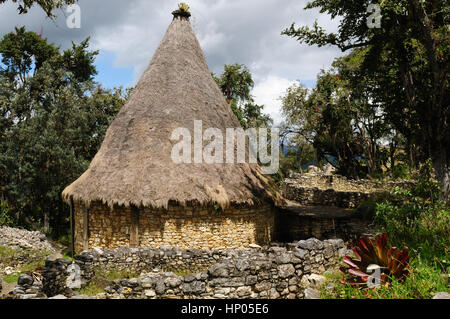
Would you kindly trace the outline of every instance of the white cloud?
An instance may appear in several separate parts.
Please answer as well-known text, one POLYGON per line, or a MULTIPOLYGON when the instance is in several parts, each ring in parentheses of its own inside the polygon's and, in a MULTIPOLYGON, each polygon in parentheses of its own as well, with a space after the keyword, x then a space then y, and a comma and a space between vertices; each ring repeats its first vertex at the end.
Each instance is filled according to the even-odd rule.
POLYGON ((275 125, 279 125, 282 120, 281 113, 281 102, 280 97, 284 95, 288 87, 292 86, 297 81, 291 81, 287 79, 274 76, 268 76, 256 84, 253 91, 254 98, 256 103, 260 105, 262 104, 265 106, 264 111, 272 117, 275 125))
MULTIPOLYGON (((253 94, 258 102, 264 104, 276 121, 280 119, 278 97, 291 82, 298 80, 303 83, 311 83, 322 68, 328 68, 335 57, 342 55, 338 49, 330 47, 317 48, 301 44, 294 39, 281 35, 281 31, 290 26, 293 21, 298 25, 310 25, 316 20, 330 31, 336 30, 338 22, 331 19, 315 10, 304 11, 307 0, 190 0, 192 25, 199 39, 211 70, 215 73, 223 72, 223 64, 240 63, 247 65, 254 76, 256 86, 253 94)), ((82 23, 82 29, 71 29, 67 28, 63 10, 56 11, 58 19, 51 22, 39 8, 33 8, 29 14, 18 16, 15 3, 0 4, 0 35, 9 32, 16 26, 26 25, 29 30, 40 32, 41 25, 44 29, 44 37, 65 48, 71 45, 71 41, 78 43, 90 35, 92 48, 114 54, 116 67, 134 67, 134 84, 147 67, 172 18, 171 12, 177 8, 178 0, 80 0, 82 23)))

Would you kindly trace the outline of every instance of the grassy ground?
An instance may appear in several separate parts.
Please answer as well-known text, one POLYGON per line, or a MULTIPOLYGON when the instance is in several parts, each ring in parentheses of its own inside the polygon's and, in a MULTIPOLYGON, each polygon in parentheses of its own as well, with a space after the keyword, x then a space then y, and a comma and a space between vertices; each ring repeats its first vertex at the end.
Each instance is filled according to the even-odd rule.
POLYGON ((430 299, 438 292, 450 292, 449 280, 447 271, 449 255, 445 256, 441 259, 435 258, 431 258, 427 255, 413 254, 410 264, 411 272, 404 283, 392 279, 390 286, 369 290, 366 286, 357 287, 339 282, 344 279, 344 275, 339 271, 323 275, 327 278, 327 282, 321 287, 321 297, 325 299, 430 299))
POLYGON ((51 252, 44 252, 35 250, 25 249, 20 249, 16 250, 8 247, 0 246, 0 265, 3 269, 7 267, 11 267, 16 272, 13 274, 0 276, 0 280, 3 280, 3 288, 0 294, 8 294, 14 287, 20 275, 36 269, 45 265, 45 261, 48 256, 52 254, 51 252), (19 264, 19 259, 21 261, 19 264))

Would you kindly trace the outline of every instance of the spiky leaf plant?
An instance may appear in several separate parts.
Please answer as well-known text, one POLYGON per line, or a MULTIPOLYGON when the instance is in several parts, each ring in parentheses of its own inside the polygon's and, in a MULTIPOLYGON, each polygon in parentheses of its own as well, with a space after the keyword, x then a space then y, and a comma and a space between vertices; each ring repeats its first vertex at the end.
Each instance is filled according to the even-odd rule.
POLYGON ((376 236, 374 241, 366 237, 362 237, 358 240, 352 250, 357 258, 353 258, 348 256, 343 257, 343 261, 346 263, 347 267, 341 267, 341 271, 348 276, 341 282, 345 284, 360 285, 364 288, 376 267, 380 269, 380 276, 379 280, 380 285, 388 286, 393 277, 402 282, 404 282, 409 273, 409 251, 407 247, 402 250, 388 246, 388 235, 384 233, 376 236))

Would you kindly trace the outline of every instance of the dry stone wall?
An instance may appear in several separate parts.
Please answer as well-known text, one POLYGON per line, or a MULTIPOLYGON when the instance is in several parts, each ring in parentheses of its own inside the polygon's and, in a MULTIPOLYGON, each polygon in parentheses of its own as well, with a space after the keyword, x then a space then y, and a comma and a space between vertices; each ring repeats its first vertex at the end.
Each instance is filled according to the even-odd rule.
MULTIPOLYGON (((213 208, 194 208, 174 206, 169 206, 169 210, 155 210, 147 208, 139 210, 139 228, 138 233, 139 241, 136 246, 154 248, 164 245, 176 246, 183 249, 195 248, 206 249, 217 249, 240 248, 253 244, 266 244, 273 240, 275 217, 274 209, 270 204, 259 207, 234 207, 218 211, 213 208)), ((130 245, 131 219, 132 213, 130 207, 116 207, 112 210, 108 207, 100 203, 92 203, 89 212, 88 248, 108 248, 113 249, 130 245)), ((84 219, 84 206, 79 203, 75 203, 75 233, 76 251, 83 251, 84 219)))
POLYGON ((343 208, 356 208, 361 203, 367 200, 372 194, 377 193, 389 192, 393 187, 397 186, 406 187, 410 186, 413 182, 407 180, 398 182, 394 181, 385 182, 366 180, 351 180, 339 175, 333 175, 317 174, 313 175, 309 174, 302 175, 297 173, 291 173, 289 178, 284 180, 283 195, 286 199, 298 202, 303 205, 310 205, 331 206, 343 208))
MULTIPOLYGON (((234 298, 255 298, 286 299, 303 298, 312 274, 320 274, 327 270, 336 266, 340 257, 348 253, 343 241, 338 239, 321 241, 313 238, 292 244, 225 250, 182 250, 165 246, 160 249, 137 248, 133 249, 123 248, 115 250, 100 250, 86 251, 75 257, 75 262, 81 270, 81 279, 84 285, 95 278, 95 269, 102 269, 102 272, 127 268, 140 272, 139 278, 120 279, 109 282, 105 292, 96 296, 97 299, 120 299, 207 298, 223 299, 234 298), (192 273, 182 277, 176 274, 180 272, 192 273)), ((44 291, 48 297, 68 293, 67 284, 67 261, 59 259, 47 262, 44 277, 44 291)))

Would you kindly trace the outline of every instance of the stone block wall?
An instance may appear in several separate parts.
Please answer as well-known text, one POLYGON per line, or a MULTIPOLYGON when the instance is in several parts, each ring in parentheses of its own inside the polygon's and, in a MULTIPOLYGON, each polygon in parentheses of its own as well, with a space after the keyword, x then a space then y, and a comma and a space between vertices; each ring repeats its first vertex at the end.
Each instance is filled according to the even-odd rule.
POLYGON ((357 212, 342 214, 333 214, 333 208, 329 208, 330 212, 329 216, 322 216, 324 215, 315 216, 312 214, 299 214, 298 212, 280 209, 280 212, 277 217, 276 231, 275 235, 279 241, 288 242, 298 239, 306 239, 312 237, 320 239, 333 238, 341 238, 345 240, 353 240, 358 238, 362 235, 366 235, 372 232, 368 222, 363 219, 357 212))
POLYGON ((310 205, 331 206, 343 208, 356 208, 360 204, 368 199, 374 194, 388 192, 395 186, 405 187, 409 187, 415 182, 406 180, 404 181, 392 181, 386 182, 366 180, 351 180, 339 175, 303 175, 296 173, 292 173, 288 179, 285 179, 282 192, 284 197, 289 200, 295 201, 303 205, 310 205))
MULTIPOLYGON (((320 274, 338 264, 339 258, 348 253, 343 241, 338 239, 321 241, 312 238, 291 244, 226 250, 182 250, 177 248, 165 247, 158 249, 137 248, 133 249, 125 248, 114 250, 100 250, 86 251, 75 257, 75 263, 80 266, 82 282, 87 283, 94 278, 94 270, 101 266, 102 271, 115 270, 123 267, 138 271, 142 274, 137 278, 113 280, 103 293, 94 297, 100 299, 120 299, 205 298, 225 299, 244 298, 294 299, 303 297, 311 274, 320 274), (175 275, 177 269, 193 270, 190 275, 182 276, 175 275)), ((52 286, 43 285, 48 297, 60 294, 66 289, 62 280, 52 280, 52 286), (57 283, 61 283, 61 287, 56 287, 57 283)), ((65 265, 63 260, 57 260, 61 267, 54 264, 47 264, 54 270, 45 272, 54 278, 58 268, 62 273, 65 265)), ((51 282, 44 279, 44 283, 51 282)))
MULTIPOLYGON (((267 244, 272 240, 275 220, 274 208, 270 205, 258 207, 231 207, 222 211, 217 211, 213 208, 199 208, 171 206, 166 210, 159 210, 147 208, 139 209, 139 241, 136 246, 155 248, 165 244, 185 249, 191 248, 210 249, 242 248, 252 244, 267 244)), ((88 248, 108 248, 112 249, 130 245, 130 236, 132 221, 132 209, 128 207, 116 207, 112 210, 101 202, 91 203, 89 214, 88 248)), ((84 204, 75 203, 74 211, 75 221, 75 245, 76 251, 81 251, 85 248, 83 244, 84 220, 84 204)))
POLYGON ((343 191, 337 191, 333 189, 328 189, 324 190, 316 187, 307 187, 299 185, 295 183, 286 183, 284 187, 283 195, 286 199, 294 201, 303 205, 309 205, 313 206, 317 205, 324 206, 330 206, 344 208, 356 208, 361 203, 370 198, 370 194, 361 192, 343 191))

